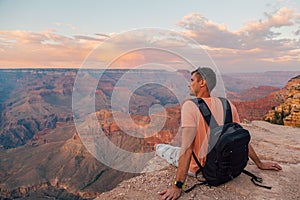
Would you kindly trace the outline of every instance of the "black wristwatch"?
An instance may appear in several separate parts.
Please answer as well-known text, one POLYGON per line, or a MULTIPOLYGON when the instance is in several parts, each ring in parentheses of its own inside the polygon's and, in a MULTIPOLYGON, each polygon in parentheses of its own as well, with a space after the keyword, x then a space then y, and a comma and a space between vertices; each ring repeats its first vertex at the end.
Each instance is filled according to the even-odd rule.
POLYGON ((186 188, 185 187, 185 184, 183 182, 179 181, 175 181, 174 184, 177 188, 182 189, 186 188))

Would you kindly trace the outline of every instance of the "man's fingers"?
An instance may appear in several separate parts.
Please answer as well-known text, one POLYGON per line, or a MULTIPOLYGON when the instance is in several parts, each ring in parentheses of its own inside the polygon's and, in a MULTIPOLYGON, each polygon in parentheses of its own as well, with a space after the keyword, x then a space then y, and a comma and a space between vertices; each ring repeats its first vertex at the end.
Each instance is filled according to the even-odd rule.
POLYGON ((278 171, 282 169, 280 165, 276 163, 270 163, 271 167, 271 169, 278 171))
POLYGON ((163 200, 167 200, 169 198, 169 194, 165 193, 161 196, 161 199, 163 200))
POLYGON ((181 190, 173 188, 169 188, 171 189, 168 189, 164 191, 159 193, 161 196, 161 198, 159 199, 164 200, 175 200, 179 198, 181 193, 181 190))
POLYGON ((282 169, 281 166, 276 163, 268 162, 269 163, 265 163, 265 167, 264 167, 261 169, 274 170, 278 171, 282 169))
POLYGON ((277 169, 282 170, 282 167, 280 165, 276 163, 276 165, 277 169))
POLYGON ((167 191, 168 190, 163 190, 165 191, 159 192, 159 195, 164 195, 167 191))
POLYGON ((273 170, 278 171, 282 170, 282 167, 278 164, 274 162, 263 162, 259 167, 260 169, 265 170, 273 170))

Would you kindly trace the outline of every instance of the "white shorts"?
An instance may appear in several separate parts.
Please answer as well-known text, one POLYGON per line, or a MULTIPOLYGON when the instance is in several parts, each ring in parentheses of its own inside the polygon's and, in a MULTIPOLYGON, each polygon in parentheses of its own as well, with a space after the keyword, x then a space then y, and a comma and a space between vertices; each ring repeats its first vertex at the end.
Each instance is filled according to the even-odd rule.
MULTIPOLYGON (((175 165, 173 166, 178 167, 178 163, 180 155, 181 148, 180 147, 172 146, 168 144, 157 144, 156 147, 156 154, 160 157, 165 160, 170 164, 175 165)), ((188 171, 188 175, 191 176, 195 177, 195 174, 192 172, 188 171)))

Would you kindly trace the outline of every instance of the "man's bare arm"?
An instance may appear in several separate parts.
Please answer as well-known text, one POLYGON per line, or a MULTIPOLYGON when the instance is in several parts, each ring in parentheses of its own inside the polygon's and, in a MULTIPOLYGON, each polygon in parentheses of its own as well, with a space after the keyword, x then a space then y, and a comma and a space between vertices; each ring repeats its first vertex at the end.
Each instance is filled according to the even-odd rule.
POLYGON ((249 156, 257 166, 259 169, 266 170, 274 170, 278 171, 282 169, 280 165, 274 162, 262 162, 258 157, 251 144, 249 143, 248 147, 249 151, 249 156))
MULTIPOLYGON (((192 147, 194 139, 195 138, 196 128, 188 127, 184 127, 186 128, 182 128, 182 142, 181 151, 179 159, 178 166, 176 174, 176 181, 180 181, 184 183, 185 181, 187 176, 190 163, 192 154, 192 147)), ((175 199, 179 198, 181 193, 181 189, 177 188, 174 184, 172 187, 164 191, 159 193, 161 195, 161 199, 175 199)))
POLYGON ((188 171, 191 159, 192 153, 192 146, 195 136, 196 129, 191 127, 186 127, 182 129, 182 143, 180 156, 178 164, 179 165, 177 171, 176 176, 176 180, 178 180, 184 182, 187 176, 188 171))

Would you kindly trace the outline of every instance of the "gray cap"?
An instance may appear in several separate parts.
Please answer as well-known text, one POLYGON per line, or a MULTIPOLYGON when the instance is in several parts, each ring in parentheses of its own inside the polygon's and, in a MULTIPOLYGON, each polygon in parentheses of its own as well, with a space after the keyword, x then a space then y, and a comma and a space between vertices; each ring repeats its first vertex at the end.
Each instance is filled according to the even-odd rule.
POLYGON ((198 67, 197 70, 197 72, 201 75, 203 79, 205 79, 208 89, 210 92, 215 88, 216 84, 216 74, 211 68, 205 67, 198 67))

